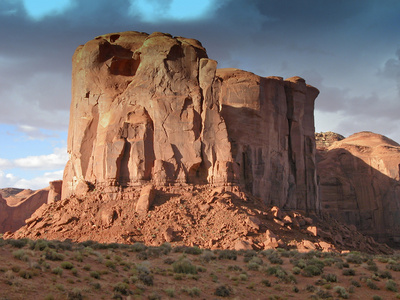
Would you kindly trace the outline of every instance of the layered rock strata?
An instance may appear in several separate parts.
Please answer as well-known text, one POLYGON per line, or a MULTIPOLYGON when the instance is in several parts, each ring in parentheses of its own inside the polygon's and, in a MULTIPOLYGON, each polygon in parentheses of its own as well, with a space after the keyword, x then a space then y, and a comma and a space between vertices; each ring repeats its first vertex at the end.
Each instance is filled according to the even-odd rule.
POLYGON ((284 80, 278 77, 262 77, 236 69, 216 69, 217 62, 208 58, 205 50, 199 41, 160 33, 147 34, 136 32, 124 32, 100 36, 77 49, 73 57, 72 96, 68 143, 69 160, 64 171, 62 199, 75 195, 84 195, 91 189, 102 188, 106 194, 112 197, 124 191, 126 187, 151 183, 156 186, 184 184, 239 185, 255 195, 261 197, 266 204, 273 204, 282 208, 315 211, 319 209, 316 178, 313 108, 319 90, 306 84, 302 78, 294 77, 284 80))
POLYGON ((342 140, 334 142, 330 147, 319 151, 318 174, 320 186, 320 197, 323 211, 328 212, 345 223, 355 225, 359 231, 373 237, 377 240, 391 244, 400 244, 400 145, 386 137, 370 132, 360 132, 342 140))

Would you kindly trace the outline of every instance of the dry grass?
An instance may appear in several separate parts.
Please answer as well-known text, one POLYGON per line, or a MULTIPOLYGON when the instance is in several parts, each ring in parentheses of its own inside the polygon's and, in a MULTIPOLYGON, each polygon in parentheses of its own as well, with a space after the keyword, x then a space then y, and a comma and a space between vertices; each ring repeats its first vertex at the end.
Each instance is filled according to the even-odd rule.
POLYGON ((75 244, 69 242, 18 240, 0 240, 0 287, 2 299, 127 299, 202 299, 226 298, 231 299, 319 299, 395 299, 400 296, 397 292, 400 278, 400 255, 382 256, 373 256, 357 252, 342 254, 315 252, 302 253, 282 249, 261 252, 251 251, 217 250, 206 250, 195 247, 181 247, 173 248, 167 244, 157 247, 148 247, 139 243, 133 245, 113 244, 102 244, 91 242, 75 244))

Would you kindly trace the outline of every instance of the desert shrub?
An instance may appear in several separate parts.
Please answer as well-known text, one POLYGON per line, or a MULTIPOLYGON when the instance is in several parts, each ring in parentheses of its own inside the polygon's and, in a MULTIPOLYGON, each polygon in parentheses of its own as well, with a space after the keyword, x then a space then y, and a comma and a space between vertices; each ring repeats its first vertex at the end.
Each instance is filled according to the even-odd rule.
POLYGON ((186 254, 199 255, 203 252, 203 250, 196 246, 195 247, 183 246, 179 246, 175 248, 174 248, 173 252, 186 253, 186 254))
POLYGON ((200 260, 206 262, 210 262, 211 260, 215 260, 217 258, 215 254, 212 251, 208 250, 204 250, 202 254, 200 256, 200 260))
POLYGON ((307 285, 306 287, 306 291, 310 292, 314 292, 316 289, 317 288, 313 285, 307 285))
POLYGON ((86 263, 83 267, 84 270, 89 271, 91 270, 91 265, 87 264, 86 263))
POLYGON ((354 280, 351 280, 350 284, 351 282, 351 286, 352 285, 356 287, 361 287, 361 285, 358 281, 354 280))
POLYGON ((307 264, 305 260, 303 259, 291 259, 290 261, 294 266, 299 268, 302 269, 305 267, 306 267, 307 264))
POLYGON ((301 273, 301 269, 299 267, 295 266, 292 270, 293 274, 297 275, 301 273))
POLYGON ((30 279, 34 277, 34 272, 30 270, 20 270, 18 274, 21 278, 28 279, 30 279))
POLYGON ((342 271, 342 275, 347 276, 354 276, 355 274, 355 270, 351 268, 349 269, 345 269, 342 271))
POLYGON ((67 261, 61 263, 61 268, 70 270, 74 268, 73 264, 67 261))
POLYGON ((167 257, 169 258, 164 259, 163 262, 168 265, 172 265, 175 261, 174 259, 167 257))
POLYGON ((385 270, 386 271, 382 271, 378 272, 378 276, 381 278, 383 278, 392 279, 392 275, 389 271, 385 270))
POLYGON ((70 291, 68 291, 67 295, 67 299, 70 300, 82 300, 83 298, 82 291, 80 289, 76 288, 75 288, 70 291))
POLYGON ((26 254, 25 250, 21 249, 19 249, 14 251, 13 250, 12 254, 14 258, 24 261, 28 261, 29 259, 28 255, 26 254))
POLYGON ((232 293, 232 288, 228 286, 224 285, 221 285, 217 287, 214 293, 214 295, 221 297, 229 297, 232 293))
POLYGON ((175 289, 173 288, 167 288, 163 291, 168 295, 166 296, 173 298, 175 295, 175 289))
POLYGON ((239 275, 239 279, 242 281, 247 281, 248 279, 248 275, 244 273, 240 274, 239 275))
POLYGON ((242 272, 243 270, 240 266, 236 265, 232 265, 228 266, 228 271, 237 271, 242 272))
POLYGON ((128 295, 130 291, 129 289, 129 285, 127 283, 123 282, 119 282, 115 284, 113 288, 113 291, 119 293, 123 295, 128 295))
POLYGON ((276 251, 273 249, 266 249, 268 250, 264 250, 260 252, 261 255, 265 257, 267 257, 273 253, 274 252, 276 251))
POLYGON ((226 249, 224 250, 219 250, 217 251, 218 257, 218 259, 222 259, 235 260, 237 259, 237 252, 236 250, 232 250, 226 249))
POLYGON ((368 278, 366 281, 367 286, 371 289, 375 290, 379 290, 379 288, 372 280, 368 278))
POLYGON ((365 261, 364 260, 360 253, 356 252, 350 252, 346 257, 346 261, 349 263, 357 264, 361 264, 365 261))
POLYGON ((26 244, 27 246, 28 240, 26 239, 9 239, 7 240, 6 240, 8 244, 12 246, 12 247, 19 248, 23 248, 26 244))
POLYGON ((55 251, 56 250, 47 248, 44 255, 45 258, 52 261, 60 261, 64 260, 64 255, 55 251))
POLYGON ((71 272, 74 276, 78 276, 78 270, 76 268, 72 268, 71 271, 71 272))
POLYGON ((337 282, 337 276, 334 274, 329 274, 331 273, 324 275, 321 277, 326 280, 328 282, 337 282))
POLYGON ((373 295, 372 298, 374 300, 382 300, 382 298, 381 297, 377 295, 373 295))
POLYGON ((154 281, 154 276, 152 275, 150 270, 148 266, 144 263, 143 263, 136 266, 136 269, 138 273, 138 279, 144 284, 148 286, 152 286, 154 284, 153 279, 154 281))
POLYGON ((297 293, 299 292, 299 288, 297 286, 293 286, 292 288, 292 292, 297 293))
POLYGON ((334 289, 335 293, 336 292, 340 298, 347 299, 349 298, 349 295, 345 288, 341 286, 335 286, 334 289))
POLYGON ((385 286, 386 290, 394 292, 397 292, 398 290, 397 285, 395 281, 391 279, 390 279, 386 282, 385 286))
POLYGON ((186 293, 187 294, 192 297, 197 296, 199 296, 201 292, 201 290, 197 287, 187 288, 189 287, 185 287, 181 289, 183 290, 182 291, 186 293))
POLYGON ((96 279, 100 279, 100 273, 96 271, 92 271, 89 273, 91 277, 96 279))
POLYGON ((31 250, 42 251, 49 247, 49 245, 48 241, 40 239, 41 240, 31 240, 29 243, 29 247, 31 250))
POLYGON ((268 260, 272 263, 270 264, 283 264, 283 260, 282 260, 277 252, 275 252, 271 254, 268 256, 268 260))
POLYGON ((321 275, 322 271, 318 266, 314 265, 308 265, 302 270, 301 274, 306 277, 311 277, 321 275))
POLYGON ((105 265, 107 267, 113 270, 116 270, 116 266, 115 262, 110 260, 106 260, 105 265))
POLYGON ((53 274, 61 276, 63 272, 63 269, 59 267, 55 267, 57 268, 53 268, 52 271, 53 274))
POLYGON ((254 250, 241 250, 240 249, 239 254, 243 254, 244 258, 244 262, 249 262, 252 258, 257 256, 257 252, 254 250))
POLYGON ((139 242, 138 242, 134 243, 134 244, 130 246, 129 250, 136 252, 141 252, 146 250, 147 248, 148 247, 144 244, 139 242))
POLYGON ((260 265, 254 262, 249 262, 247 265, 247 267, 249 270, 258 271, 260 269, 260 265))
POLYGON ((321 290, 323 289, 318 289, 316 293, 316 294, 318 297, 318 299, 332 299, 332 295, 329 291, 321 290))
POLYGON ((192 274, 197 274, 197 268, 196 266, 192 264, 190 260, 186 258, 182 258, 172 264, 173 270, 173 272, 177 273, 192 274))
POLYGON ((390 270, 399 272, 400 270, 400 263, 390 263, 386 265, 386 268, 390 270))
POLYGON ((262 284, 267 287, 271 287, 271 283, 268 279, 264 279, 261 281, 261 285, 262 284))

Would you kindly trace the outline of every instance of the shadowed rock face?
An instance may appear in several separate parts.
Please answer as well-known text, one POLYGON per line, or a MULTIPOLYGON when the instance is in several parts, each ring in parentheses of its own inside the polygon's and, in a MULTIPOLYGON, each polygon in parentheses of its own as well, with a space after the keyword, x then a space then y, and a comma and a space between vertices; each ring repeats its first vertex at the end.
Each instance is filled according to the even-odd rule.
POLYGON ((320 197, 323 210, 328 212, 346 223, 355 225, 362 233, 372 236, 378 241, 392 243, 390 242, 400 243, 400 145, 393 141, 381 135, 369 132, 360 132, 340 141, 335 141, 326 151, 319 151, 318 174, 320 185, 320 197))
POLYGON ((48 195, 49 191, 48 189, 43 189, 35 191, 29 190, 19 190, 20 192, 16 189, 3 189, 2 192, 9 197, 4 197, 0 195, 0 234, 9 231, 14 231, 16 230, 25 224, 25 220, 31 216, 33 212, 37 210, 41 205, 47 202, 48 195), (15 190, 15 192, 7 193, 7 190, 15 190))
POLYGON ((65 168, 62 189, 62 199, 74 194, 83 195, 92 187, 101 187, 109 194, 117 193, 125 187, 151 183, 156 185, 177 184, 209 184, 216 185, 237 184, 263 199, 266 204, 273 204, 284 208, 314 211, 319 209, 316 181, 314 126, 313 108, 319 90, 305 84, 303 79, 295 77, 284 80, 278 77, 265 78, 237 69, 216 69, 217 62, 208 58, 205 50, 199 41, 157 33, 149 34, 134 32, 125 32, 100 36, 77 49, 73 57, 72 96, 68 143, 70 159, 65 168))

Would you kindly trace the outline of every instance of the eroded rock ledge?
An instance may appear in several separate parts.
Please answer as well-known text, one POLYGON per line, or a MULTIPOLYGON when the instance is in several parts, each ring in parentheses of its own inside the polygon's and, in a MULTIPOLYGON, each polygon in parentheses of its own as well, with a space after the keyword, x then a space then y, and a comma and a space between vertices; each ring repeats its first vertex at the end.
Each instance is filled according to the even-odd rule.
POLYGON ((314 101, 319 92, 298 76, 284 80, 279 77, 262 77, 237 69, 217 69, 217 62, 207 57, 206 51, 199 41, 156 32, 150 35, 137 32, 123 32, 100 36, 78 48, 73 56, 72 97, 68 143, 70 159, 65 168, 61 198, 86 194, 88 190, 100 187, 110 196, 121 192, 126 187, 151 183, 157 186, 195 184, 210 184, 216 186, 235 184, 243 187, 254 195, 259 197, 268 205, 275 205, 286 209, 319 210, 316 176, 314 128, 314 101))

